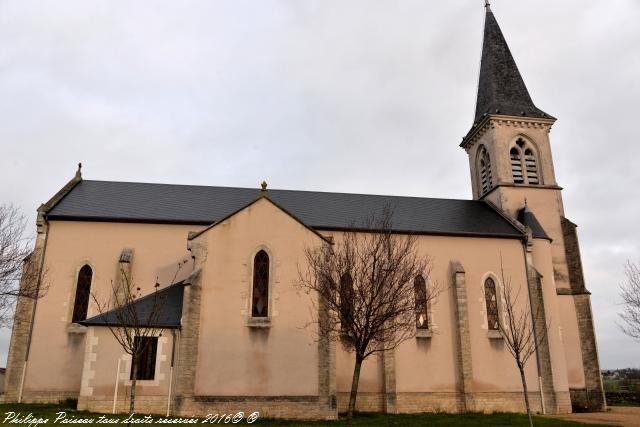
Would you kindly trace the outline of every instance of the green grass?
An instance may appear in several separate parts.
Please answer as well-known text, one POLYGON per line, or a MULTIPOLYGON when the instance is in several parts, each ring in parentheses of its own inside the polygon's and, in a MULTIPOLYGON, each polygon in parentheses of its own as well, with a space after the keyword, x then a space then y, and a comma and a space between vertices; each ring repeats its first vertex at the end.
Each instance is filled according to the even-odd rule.
MULTIPOLYGON (((477 413, 455 414, 434 413, 389 415, 385 414, 359 413, 354 417, 354 426, 362 427, 395 426, 409 427, 416 426, 444 426, 448 427, 465 426, 528 426, 527 417, 523 414, 512 414, 502 413, 486 415, 477 413)), ((68 418, 91 418, 96 419, 102 415, 83 411, 74 411, 63 404, 57 405, 15 404, 0 404, 0 421, 4 422, 8 412, 20 413, 20 417, 24 417, 31 413, 34 418, 50 419, 48 423, 37 424, 33 423, 29 427, 56 425, 82 425, 87 426, 122 425, 124 424, 102 424, 98 423, 80 424, 72 424, 54 423, 58 411, 66 411, 68 418)), ((260 419, 253 425, 266 426, 298 426, 302 427, 341 426, 346 425, 344 419, 333 421, 307 421, 285 420, 260 419)), ((556 419, 540 417, 535 417, 534 425, 546 427, 579 426, 584 424, 556 419)), ((120 414, 115 416, 105 415, 110 418, 118 418, 121 422, 128 416, 120 414)), ((28 426, 30 423, 11 423, 17 426, 28 426)), ((245 419, 236 425, 248 425, 245 419)), ((193 424, 163 424, 176 426, 193 424)), ((158 419, 158 416, 154 416, 154 420, 158 419)), ((217 423, 214 425, 220 425, 225 423, 217 423)), ((204 425, 200 423, 195 425, 204 425)))

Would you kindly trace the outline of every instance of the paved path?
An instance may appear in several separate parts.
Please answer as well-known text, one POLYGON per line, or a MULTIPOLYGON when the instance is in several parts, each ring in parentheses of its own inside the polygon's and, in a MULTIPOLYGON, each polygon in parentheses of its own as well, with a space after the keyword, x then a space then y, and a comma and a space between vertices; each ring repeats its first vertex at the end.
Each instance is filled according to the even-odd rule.
POLYGON ((616 406, 611 408, 606 412, 582 413, 576 413, 564 415, 557 415, 551 417, 593 424, 604 424, 629 427, 640 427, 640 407, 630 407, 616 406))

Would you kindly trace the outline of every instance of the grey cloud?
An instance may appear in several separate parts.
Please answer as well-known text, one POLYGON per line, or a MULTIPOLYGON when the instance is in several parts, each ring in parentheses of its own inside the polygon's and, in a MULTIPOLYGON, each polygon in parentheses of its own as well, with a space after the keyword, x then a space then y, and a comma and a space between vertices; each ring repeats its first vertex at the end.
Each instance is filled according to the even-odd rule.
MULTIPOLYGON (((50 2, 15 0, 0 3, 0 141, 0 200, 16 203, 30 214, 72 176, 77 162, 82 160, 86 178, 241 186, 256 186, 266 178, 271 187, 465 198, 471 195, 466 154, 457 146, 472 122, 480 55, 483 11, 481 2, 468 0, 456 2, 333 0, 198 1, 182 2, 69 1, 50 2)), ((511 2, 494 0, 492 5, 536 104, 559 119, 552 133, 555 166, 569 218, 578 223, 587 283, 591 289, 603 367, 620 367, 637 364, 639 349, 615 327, 617 292, 626 258, 640 260, 639 233, 634 225, 640 203, 637 136, 640 63, 640 3, 630 0, 595 2, 538 0, 511 2)), ((0 347, 7 350, 6 331, 0 347)))

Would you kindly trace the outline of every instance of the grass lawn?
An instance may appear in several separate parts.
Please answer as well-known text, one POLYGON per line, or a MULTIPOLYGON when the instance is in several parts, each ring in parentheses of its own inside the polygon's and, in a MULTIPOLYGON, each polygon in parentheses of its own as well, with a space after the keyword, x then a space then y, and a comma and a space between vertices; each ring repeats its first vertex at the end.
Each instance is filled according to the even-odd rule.
MULTIPOLYGON (((528 426, 526 415, 501 413, 488 415, 475 413, 459 414, 447 414, 437 413, 388 415, 382 414, 363 413, 357 414, 354 420, 354 426, 362 427, 385 426, 445 426, 449 427, 462 426, 528 426)), ((58 421, 55 425, 82 425, 103 426, 108 424, 96 422, 102 414, 71 410, 62 405, 10 404, 0 404, 0 419, 4 423, 16 425, 34 427, 54 424, 58 411, 66 411, 66 420, 79 419, 93 419, 94 423, 65 423, 58 421), (22 422, 6 422, 9 412, 19 413, 22 422), (42 422, 38 423, 38 419, 48 419, 47 423, 42 422), (23 419, 31 414, 29 421, 23 419)), ((268 426, 299 426, 303 427, 324 426, 342 426, 346 424, 343 419, 336 421, 304 421, 259 419, 253 425, 268 426)), ((535 416, 534 422, 536 426, 554 427, 565 426, 579 426, 585 424, 535 416)), ((112 420, 116 418, 122 423, 128 415, 104 415, 112 420)), ((248 425, 246 419, 241 421, 236 425, 248 425)), ((194 425, 192 424, 164 424, 168 425, 194 425)), ((158 420, 159 416, 154 416, 153 421, 158 420)), ((203 425, 200 419, 197 424, 203 425)), ((145 423, 135 425, 149 425, 145 423)), ((142 414, 136 417, 143 418, 142 414)))

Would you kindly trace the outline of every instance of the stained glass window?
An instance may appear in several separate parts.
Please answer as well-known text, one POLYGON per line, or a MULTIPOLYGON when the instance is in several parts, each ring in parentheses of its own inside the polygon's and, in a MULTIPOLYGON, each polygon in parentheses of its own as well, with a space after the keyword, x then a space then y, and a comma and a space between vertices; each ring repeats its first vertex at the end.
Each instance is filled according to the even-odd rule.
POLYGON ((254 259, 253 278, 252 314, 253 317, 268 317, 269 266, 269 256, 264 250, 260 250, 256 255, 254 259))
POLYGON ((424 278, 420 275, 414 279, 415 299, 416 327, 418 329, 428 329, 429 325, 428 319, 427 304, 426 283, 424 278))
MULTIPOLYGON (((343 325, 350 321, 352 317, 353 313, 353 302, 354 296, 353 281, 352 277, 348 272, 342 275, 340 282, 340 320, 343 325)), ((344 326, 342 329, 344 330, 344 326)))
POLYGON ((78 322, 86 319, 87 317, 88 306, 90 297, 90 291, 92 279, 92 268, 88 265, 84 265, 80 270, 78 274, 74 307, 72 318, 72 322, 78 322))
POLYGON ((487 278, 484 285, 488 327, 489 330, 499 330, 498 304, 497 297, 495 281, 491 278, 487 278))

